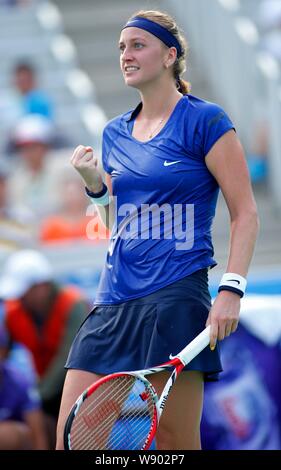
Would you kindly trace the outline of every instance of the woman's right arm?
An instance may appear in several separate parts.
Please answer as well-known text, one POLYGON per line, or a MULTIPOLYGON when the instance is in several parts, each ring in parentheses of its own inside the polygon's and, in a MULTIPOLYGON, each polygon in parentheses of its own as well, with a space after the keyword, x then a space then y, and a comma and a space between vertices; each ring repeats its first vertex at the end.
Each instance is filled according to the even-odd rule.
MULTIPOLYGON (((74 151, 71 160, 72 165, 78 172, 82 178, 88 190, 94 193, 100 193, 103 187, 103 179, 98 167, 98 159, 94 155, 93 150, 91 147, 79 145, 74 151)), ((111 229, 114 222, 114 201, 112 198, 109 204, 105 206, 96 205, 100 217, 107 228, 111 229)), ((105 182, 108 188, 109 193, 112 194, 112 187, 110 175, 106 174, 105 177, 105 182)))

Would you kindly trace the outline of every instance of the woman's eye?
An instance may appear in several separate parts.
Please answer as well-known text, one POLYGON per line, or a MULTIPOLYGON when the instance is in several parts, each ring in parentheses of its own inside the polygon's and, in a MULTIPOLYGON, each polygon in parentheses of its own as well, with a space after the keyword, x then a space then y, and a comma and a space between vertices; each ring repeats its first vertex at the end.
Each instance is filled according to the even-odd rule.
MULTIPOLYGON (((133 47, 136 49, 140 49, 144 47, 145 46, 141 43, 136 42, 133 47)), ((124 46, 126 45, 120 45, 119 48, 120 53, 123 53, 124 52, 126 47, 124 46)))

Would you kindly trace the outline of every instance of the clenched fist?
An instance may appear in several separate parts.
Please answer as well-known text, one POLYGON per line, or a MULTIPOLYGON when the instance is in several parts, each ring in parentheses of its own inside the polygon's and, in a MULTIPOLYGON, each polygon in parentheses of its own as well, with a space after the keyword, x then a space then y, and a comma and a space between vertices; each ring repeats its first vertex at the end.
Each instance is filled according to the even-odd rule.
POLYGON ((71 163, 81 176, 85 183, 85 184, 90 191, 97 193, 101 191, 103 187, 103 182, 101 174, 97 168, 98 164, 98 159, 94 156, 92 148, 87 146, 79 145, 74 151, 71 159, 71 163))

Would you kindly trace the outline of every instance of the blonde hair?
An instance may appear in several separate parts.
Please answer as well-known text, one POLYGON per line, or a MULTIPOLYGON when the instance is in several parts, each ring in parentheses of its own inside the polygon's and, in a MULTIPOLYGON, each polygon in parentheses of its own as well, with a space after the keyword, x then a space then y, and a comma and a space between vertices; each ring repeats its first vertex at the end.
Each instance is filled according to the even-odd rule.
POLYGON ((182 32, 177 25, 176 22, 169 14, 155 10, 141 10, 132 15, 131 19, 136 16, 148 19, 155 22, 159 24, 168 30, 171 34, 175 36, 179 43, 181 47, 182 51, 182 55, 177 58, 173 66, 173 73, 177 89, 183 94, 189 94, 191 89, 191 84, 181 78, 186 70, 186 60, 188 52, 188 45, 186 40, 182 32))

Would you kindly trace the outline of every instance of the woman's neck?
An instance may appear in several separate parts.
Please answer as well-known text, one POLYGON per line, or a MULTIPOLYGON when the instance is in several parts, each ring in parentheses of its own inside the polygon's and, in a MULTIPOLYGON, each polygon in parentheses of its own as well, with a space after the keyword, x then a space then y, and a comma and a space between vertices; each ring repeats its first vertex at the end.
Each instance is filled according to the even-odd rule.
POLYGON ((140 91, 141 100, 143 105, 141 112, 142 117, 148 120, 152 120, 163 116, 163 115, 172 111, 177 103, 182 97, 184 95, 180 94, 172 83, 172 85, 168 84, 169 85, 158 87, 150 87, 140 91))

